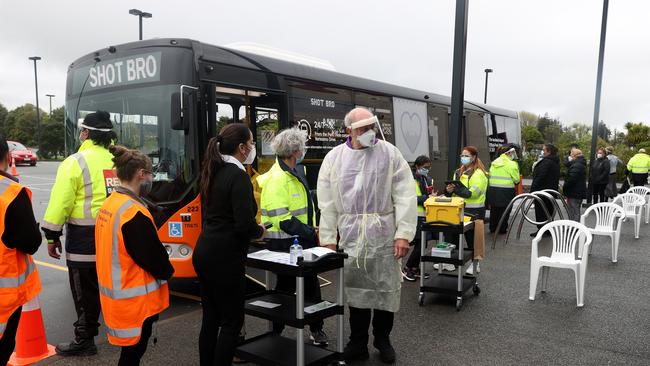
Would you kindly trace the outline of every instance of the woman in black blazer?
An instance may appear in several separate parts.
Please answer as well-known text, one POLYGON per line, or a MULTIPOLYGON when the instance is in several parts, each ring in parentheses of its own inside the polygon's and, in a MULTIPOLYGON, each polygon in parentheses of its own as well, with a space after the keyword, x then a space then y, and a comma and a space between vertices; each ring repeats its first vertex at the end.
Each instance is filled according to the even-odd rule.
POLYGON ((210 140, 203 163, 200 186, 203 218, 203 225, 192 260, 200 282, 203 313, 202 325, 199 340, 200 365, 231 365, 235 348, 244 319, 245 275, 245 261, 250 240, 264 236, 264 227, 256 223, 257 206, 253 194, 253 187, 243 164, 251 164, 255 157, 255 147, 250 130, 244 125, 236 123, 225 126, 218 135, 210 140))

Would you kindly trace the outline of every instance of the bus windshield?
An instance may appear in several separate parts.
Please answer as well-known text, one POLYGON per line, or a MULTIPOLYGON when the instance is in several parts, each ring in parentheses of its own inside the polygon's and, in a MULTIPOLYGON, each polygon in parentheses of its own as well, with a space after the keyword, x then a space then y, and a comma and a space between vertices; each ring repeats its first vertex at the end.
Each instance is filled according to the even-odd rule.
POLYGON ((117 90, 96 92, 69 99, 66 103, 66 152, 70 154, 77 150, 79 145, 77 123, 78 119, 83 119, 87 114, 100 110, 109 112, 118 138, 117 143, 143 152, 151 158, 154 166, 154 186, 149 198, 156 202, 166 202, 178 200, 187 187, 191 179, 185 156, 185 131, 171 129, 169 101, 172 93, 178 91, 179 85, 156 85, 143 87, 121 88, 117 90))

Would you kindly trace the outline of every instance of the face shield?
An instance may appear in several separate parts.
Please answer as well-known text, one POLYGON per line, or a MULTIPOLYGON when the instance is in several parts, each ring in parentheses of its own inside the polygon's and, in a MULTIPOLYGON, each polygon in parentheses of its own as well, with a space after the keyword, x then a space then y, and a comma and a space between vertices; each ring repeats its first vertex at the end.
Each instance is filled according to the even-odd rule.
POLYGON ((375 131, 375 135, 378 131, 382 139, 385 140, 385 137, 382 130, 381 125, 378 120, 377 116, 372 116, 372 117, 351 123, 350 126, 351 129, 356 129, 367 126, 372 125, 373 125, 372 129, 368 131, 364 132, 367 133, 370 131, 375 131))
POLYGON ((512 160, 518 160, 518 156, 515 148, 512 148, 505 153, 508 154, 509 154, 512 160))

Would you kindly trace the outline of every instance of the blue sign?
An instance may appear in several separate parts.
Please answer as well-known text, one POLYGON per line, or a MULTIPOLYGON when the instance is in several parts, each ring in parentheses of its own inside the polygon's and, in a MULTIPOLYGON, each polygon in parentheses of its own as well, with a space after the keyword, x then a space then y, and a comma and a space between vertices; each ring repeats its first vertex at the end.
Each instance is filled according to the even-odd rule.
POLYGON ((182 224, 181 222, 169 222, 168 225, 168 235, 171 239, 171 237, 179 238, 183 237, 182 224))

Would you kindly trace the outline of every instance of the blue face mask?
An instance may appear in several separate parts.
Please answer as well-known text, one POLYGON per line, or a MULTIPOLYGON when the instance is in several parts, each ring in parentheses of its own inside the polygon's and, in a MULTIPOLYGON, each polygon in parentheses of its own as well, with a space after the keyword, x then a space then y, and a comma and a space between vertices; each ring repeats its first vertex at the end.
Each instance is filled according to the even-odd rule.
POLYGON ((423 168, 419 168, 417 172, 421 175, 424 176, 428 175, 429 171, 429 169, 423 168))
POLYGON ((301 164, 304 159, 304 158, 306 154, 306 149, 305 149, 302 154, 300 158, 297 159, 296 164, 301 164))
POLYGON ((469 165, 471 163, 471 159, 470 157, 463 156, 460 160, 462 165, 469 165))

